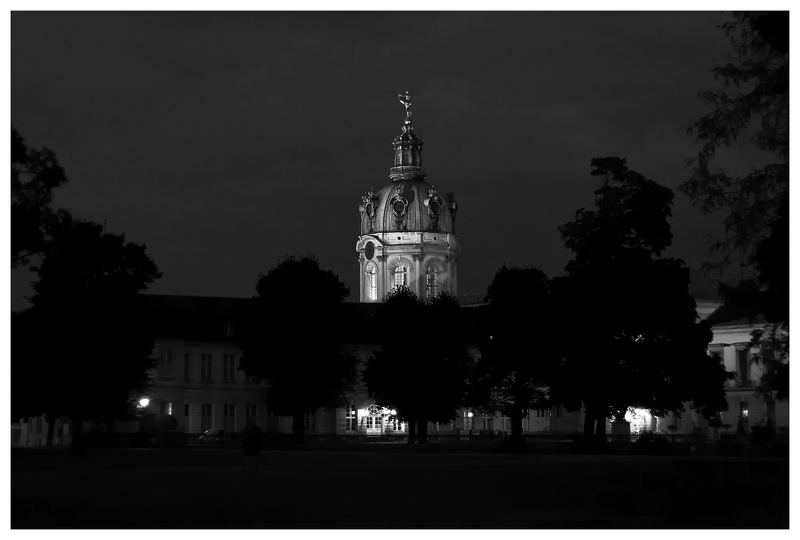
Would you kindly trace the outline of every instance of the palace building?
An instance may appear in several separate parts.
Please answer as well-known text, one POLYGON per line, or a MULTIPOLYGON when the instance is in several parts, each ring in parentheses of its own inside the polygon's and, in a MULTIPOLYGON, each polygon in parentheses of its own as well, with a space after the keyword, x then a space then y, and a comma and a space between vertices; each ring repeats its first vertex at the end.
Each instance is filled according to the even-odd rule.
MULTIPOLYGON (((359 302, 343 305, 342 345, 364 365, 376 349, 381 301, 394 287, 407 286, 420 298, 428 300, 442 292, 457 296, 457 265, 459 250, 455 227, 458 208, 453 193, 443 193, 428 180, 422 161, 423 141, 416 132, 412 120, 410 97, 406 94, 399 96, 407 112, 399 135, 393 139, 394 159, 386 184, 378 190, 369 189, 360 200, 360 234, 354 248, 358 254, 359 302)), ((146 295, 158 334, 153 353, 160 361, 152 374, 153 384, 144 402, 147 412, 173 417, 178 431, 199 434, 210 428, 240 433, 251 419, 268 433, 291 433, 292 419, 271 414, 265 403, 266 385, 248 378, 239 368, 241 352, 236 343, 237 328, 243 328, 248 299, 153 295, 146 295)), ((722 355, 727 370, 738 374, 728 385, 729 411, 722 416, 722 423, 735 431, 763 422, 768 410, 756 387, 761 374, 751 362, 750 331, 763 325, 761 321, 727 316, 716 289, 718 285, 695 271, 691 273, 691 285, 700 317, 714 320, 714 339, 709 349, 722 355)), ((354 389, 339 407, 316 410, 305 418, 307 434, 330 436, 384 435, 403 434, 407 428, 387 404, 374 403, 358 377, 354 389)), ((509 433, 509 419, 463 408, 450 423, 429 425, 428 436, 465 436, 470 433, 509 433)), ((528 434, 555 433, 570 435, 583 431, 583 413, 555 409, 529 411, 522 428, 528 434)), ((690 411, 679 417, 655 418, 646 411, 630 410, 631 432, 689 433, 709 427, 703 419, 690 411)), ((45 436, 41 418, 21 423, 20 431, 14 435, 15 444, 27 446, 42 444, 45 436)), ((788 404, 779 402, 775 415, 777 427, 788 427, 788 404)), ((481 306, 462 302, 467 314, 477 314, 481 306)))

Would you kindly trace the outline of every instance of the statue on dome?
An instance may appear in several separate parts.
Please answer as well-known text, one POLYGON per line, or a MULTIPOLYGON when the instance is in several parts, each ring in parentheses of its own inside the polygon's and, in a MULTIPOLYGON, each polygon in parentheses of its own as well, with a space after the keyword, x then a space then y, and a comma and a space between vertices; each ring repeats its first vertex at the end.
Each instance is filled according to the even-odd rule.
POLYGON ((412 112, 411 110, 412 106, 412 102, 410 94, 407 89, 404 93, 398 94, 398 98, 400 103, 405 107, 406 115, 406 121, 410 120, 412 112))

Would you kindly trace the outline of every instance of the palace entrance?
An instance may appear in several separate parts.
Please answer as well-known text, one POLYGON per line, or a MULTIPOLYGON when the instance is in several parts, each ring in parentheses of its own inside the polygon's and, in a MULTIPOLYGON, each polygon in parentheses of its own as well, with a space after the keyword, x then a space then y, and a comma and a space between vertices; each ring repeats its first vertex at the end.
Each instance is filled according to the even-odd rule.
POLYGON ((405 433, 405 424, 397 419, 396 411, 376 404, 371 404, 365 409, 359 409, 358 414, 359 424, 358 431, 367 435, 371 435, 375 436, 401 433, 405 433))

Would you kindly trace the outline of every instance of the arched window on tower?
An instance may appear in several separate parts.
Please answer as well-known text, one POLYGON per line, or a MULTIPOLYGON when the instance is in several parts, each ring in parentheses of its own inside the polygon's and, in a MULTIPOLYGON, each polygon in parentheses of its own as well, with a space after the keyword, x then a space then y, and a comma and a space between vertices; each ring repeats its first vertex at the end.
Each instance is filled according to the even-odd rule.
POLYGON ((367 265, 365 274, 366 280, 366 292, 367 300, 372 301, 377 301, 377 269, 374 263, 371 262, 367 265))
POLYGON ((436 297, 439 293, 439 287, 438 270, 434 265, 427 267, 426 274, 426 297, 429 301, 436 297))
POLYGON ((393 287, 396 288, 403 286, 408 286, 408 270, 406 266, 401 264, 394 268, 393 273, 393 287))

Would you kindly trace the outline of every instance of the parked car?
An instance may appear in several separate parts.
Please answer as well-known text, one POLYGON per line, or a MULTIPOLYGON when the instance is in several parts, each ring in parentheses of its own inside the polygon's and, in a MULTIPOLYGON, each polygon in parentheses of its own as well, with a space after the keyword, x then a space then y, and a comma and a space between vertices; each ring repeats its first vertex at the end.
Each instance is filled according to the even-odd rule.
POLYGON ((198 441, 203 443, 222 442, 230 441, 231 437, 229 433, 224 430, 214 429, 207 429, 198 437, 198 441))

